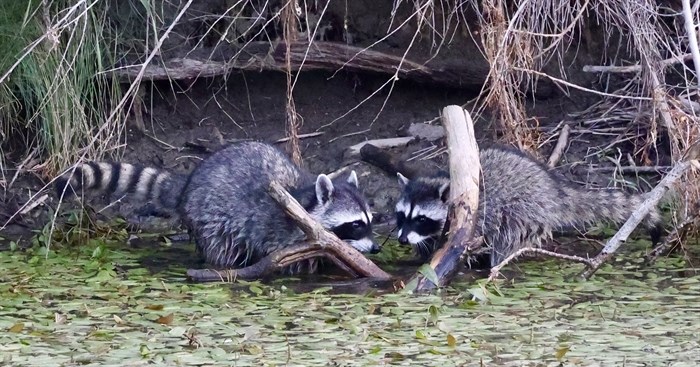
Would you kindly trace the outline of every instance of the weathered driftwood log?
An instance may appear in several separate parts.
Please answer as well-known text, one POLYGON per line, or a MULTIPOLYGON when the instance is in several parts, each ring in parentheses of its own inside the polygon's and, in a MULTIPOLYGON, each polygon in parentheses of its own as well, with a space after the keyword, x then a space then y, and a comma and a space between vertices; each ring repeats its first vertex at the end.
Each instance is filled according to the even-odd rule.
POLYGON ((189 278, 197 282, 229 280, 237 278, 248 279, 255 279, 272 273, 296 262, 316 257, 323 256, 329 259, 352 276, 357 276, 388 280, 391 276, 379 268, 362 254, 344 242, 313 219, 295 199, 278 183, 273 181, 270 185, 269 192, 271 196, 299 226, 307 238, 307 243, 301 244, 274 252, 249 267, 238 269, 217 270, 207 269, 190 269, 187 273, 189 278))
MULTIPOLYGON (((290 43, 289 63, 293 72, 298 71, 324 70, 333 71, 341 69, 352 72, 371 72, 394 76, 398 69, 398 78, 424 83, 469 89, 479 91, 484 83, 489 67, 486 62, 462 62, 450 64, 433 62, 429 65, 381 52, 347 45, 342 43, 324 42, 315 42, 311 43, 301 41, 290 43)), ((225 75, 234 70, 260 71, 264 70, 283 71, 287 70, 286 54, 287 43, 252 42, 237 52, 237 56, 228 62, 186 58, 176 58, 153 64, 147 66, 143 78, 147 80, 177 80, 225 75)), ((113 73, 122 81, 132 81, 141 69, 141 65, 119 67, 113 73)))
POLYGON ((407 284, 407 289, 417 291, 430 290, 437 286, 445 286, 451 281, 463 265, 466 252, 482 240, 474 238, 474 228, 478 211, 480 165, 478 147, 474 136, 473 123, 468 112, 461 107, 452 105, 445 107, 442 114, 443 124, 445 128, 449 155, 450 177, 450 189, 449 229, 447 241, 443 247, 437 251, 431 260, 430 267, 434 272, 436 283, 420 272, 407 284))
POLYGON ((674 167, 657 185, 652 191, 648 193, 645 201, 634 211, 630 217, 620 229, 606 244, 599 254, 594 258, 590 260, 590 266, 580 274, 580 278, 589 279, 606 261, 610 259, 632 232, 646 216, 651 209, 655 207, 666 192, 685 172, 693 163, 697 164, 697 159, 700 158, 700 142, 690 147, 684 157, 677 162, 674 167))

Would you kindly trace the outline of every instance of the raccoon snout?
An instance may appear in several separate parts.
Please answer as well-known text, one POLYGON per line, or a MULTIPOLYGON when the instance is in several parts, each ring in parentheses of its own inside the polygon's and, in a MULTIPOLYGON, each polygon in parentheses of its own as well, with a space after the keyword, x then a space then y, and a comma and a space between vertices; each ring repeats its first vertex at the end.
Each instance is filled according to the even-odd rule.
POLYGON ((381 247, 379 244, 373 243, 372 248, 371 246, 370 254, 376 254, 380 252, 382 248, 381 247))
POLYGON ((401 245, 405 245, 409 244, 409 241, 407 237, 407 233, 401 233, 401 234, 398 239, 398 240, 401 245))

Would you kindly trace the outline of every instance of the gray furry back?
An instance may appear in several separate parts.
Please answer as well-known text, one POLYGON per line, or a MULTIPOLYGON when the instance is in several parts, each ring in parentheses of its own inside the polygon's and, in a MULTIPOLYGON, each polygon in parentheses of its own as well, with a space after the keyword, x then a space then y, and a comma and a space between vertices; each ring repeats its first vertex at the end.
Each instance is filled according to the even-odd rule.
MULTIPOLYGON (((504 148, 491 148, 481 152, 480 157, 483 175, 483 182, 480 195, 479 228, 492 247, 491 263, 493 267, 518 249, 528 246, 540 246, 542 241, 552 237, 552 231, 582 230, 593 223, 605 221, 618 225, 626 220, 643 199, 641 195, 629 195, 619 190, 605 189, 600 190, 578 187, 553 175, 545 166, 523 153, 515 150, 504 148)), ((655 227, 660 220, 659 213, 655 209, 647 218, 645 224, 649 227, 655 227)))
MULTIPOLYGON (((270 183, 274 180, 281 184, 321 224, 362 252, 377 252, 379 248, 372 238, 371 214, 368 204, 358 189, 357 174, 353 171, 346 180, 339 179, 333 180, 322 174, 315 178, 292 163, 290 159, 278 149, 267 144, 255 142, 247 142, 232 145, 214 154, 201 163, 191 175, 184 192, 181 208, 181 215, 194 235, 197 247, 209 264, 219 267, 235 267, 249 265, 276 250, 296 244, 304 240, 304 234, 268 193, 270 183)), ((316 261, 310 261, 308 270, 314 272, 316 261)), ((297 272, 299 268, 290 270, 297 272)))
POLYGON ((299 186, 312 184, 312 177, 302 172, 284 155, 278 150, 265 144, 252 142, 245 144, 235 144, 214 154, 201 164, 193 171, 184 194, 185 199, 182 206, 183 217, 188 218, 188 225, 195 233, 199 250, 203 252, 212 264, 216 266, 227 264, 247 264, 267 254, 271 249, 269 244, 287 245, 303 239, 302 234, 267 193, 270 182, 275 179, 288 190, 299 186))
MULTIPOLYGON (((491 247, 491 266, 498 264, 509 255, 521 248, 541 246, 543 240, 552 239, 552 231, 567 231, 575 229, 582 229, 591 224, 604 221, 621 224, 643 200, 642 195, 630 195, 618 190, 598 190, 579 187, 556 176, 548 171, 547 167, 528 155, 514 149, 496 146, 480 151, 480 160, 482 171, 476 232, 476 236, 482 235, 487 245, 491 247)), ((424 256, 432 254, 440 243, 436 240, 441 233, 447 216, 447 200, 449 189, 449 176, 445 174, 435 177, 420 177, 410 181, 399 174, 399 181, 403 188, 403 194, 396 207, 397 219, 399 226, 399 242, 410 243, 424 256)), ((645 225, 657 232, 660 219, 659 211, 653 210, 645 220, 645 225)))

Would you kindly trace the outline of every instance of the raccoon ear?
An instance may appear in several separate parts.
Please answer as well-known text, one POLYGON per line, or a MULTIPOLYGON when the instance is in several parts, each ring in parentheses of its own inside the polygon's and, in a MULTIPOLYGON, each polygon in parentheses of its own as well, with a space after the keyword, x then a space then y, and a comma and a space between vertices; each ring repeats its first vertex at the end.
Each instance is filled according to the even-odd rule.
POLYGON ((408 185, 409 181, 409 179, 404 176, 399 172, 397 172, 397 176, 398 180, 400 186, 404 187, 404 186, 408 185))
POLYGON ((449 181, 441 185, 438 189, 438 194, 441 200, 445 203, 449 200, 449 189, 450 183, 449 181))
POLYGON ((334 188, 332 181, 324 174, 319 174, 317 178, 315 186, 316 196, 319 204, 324 205, 330 201, 331 199, 334 188))
POLYGON ((357 188, 359 188, 358 178, 356 173, 353 169, 350 174, 346 182, 356 187, 357 188))

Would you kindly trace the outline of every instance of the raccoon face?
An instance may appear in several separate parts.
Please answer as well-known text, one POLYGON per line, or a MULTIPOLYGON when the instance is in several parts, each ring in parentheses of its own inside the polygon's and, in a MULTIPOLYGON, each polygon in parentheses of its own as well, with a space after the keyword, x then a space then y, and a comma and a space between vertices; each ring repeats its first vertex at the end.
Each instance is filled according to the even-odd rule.
POLYGON ((420 178, 409 180, 398 172, 398 180, 402 190, 402 194, 395 207, 396 223, 398 230, 398 240, 402 245, 410 244, 419 255, 426 257, 430 256, 435 249, 437 241, 441 235, 445 224, 448 212, 448 204, 449 178, 420 178))
POLYGON ((378 253, 382 248, 374 241, 371 222, 372 216, 369 206, 364 197, 360 192, 356 172, 352 171, 346 180, 339 180, 333 181, 323 174, 318 175, 315 186, 316 204, 310 213, 327 229, 362 253, 378 253))

